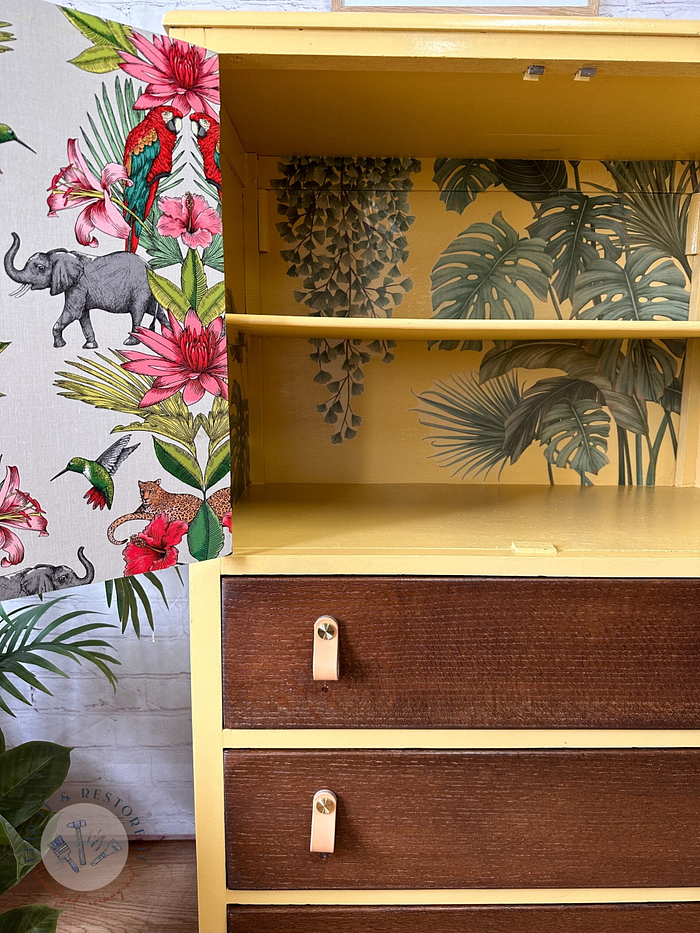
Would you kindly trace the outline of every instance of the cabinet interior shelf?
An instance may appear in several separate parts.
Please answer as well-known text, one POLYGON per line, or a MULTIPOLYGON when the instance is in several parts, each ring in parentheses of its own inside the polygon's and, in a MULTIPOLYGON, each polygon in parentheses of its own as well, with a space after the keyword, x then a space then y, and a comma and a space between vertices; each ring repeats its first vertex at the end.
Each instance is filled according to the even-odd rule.
POLYGON ((229 331, 259 336, 339 339, 441 341, 446 340, 530 340, 553 339, 682 339, 700 337, 700 321, 649 321, 547 320, 465 320, 377 318, 335 318, 297 315, 231 314, 227 316, 229 331))

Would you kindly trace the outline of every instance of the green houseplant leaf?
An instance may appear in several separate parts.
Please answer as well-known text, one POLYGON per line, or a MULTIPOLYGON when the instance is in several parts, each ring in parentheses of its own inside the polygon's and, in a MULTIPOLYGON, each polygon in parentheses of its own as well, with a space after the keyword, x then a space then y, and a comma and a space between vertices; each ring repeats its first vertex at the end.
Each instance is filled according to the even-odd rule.
POLYGON ((67 775, 70 763, 70 749, 53 743, 45 742, 28 742, 5 751, 0 756, 0 815, 4 816, 13 826, 17 826, 34 815, 61 786, 67 775))
MULTIPOLYGON (((534 317, 534 307, 526 288, 540 300, 546 300, 553 267, 552 260, 545 250, 545 241, 533 238, 520 238, 515 229, 506 222, 499 211, 493 218, 493 223, 474 223, 449 244, 434 266, 431 277, 433 317, 453 319, 530 319, 534 317)), ((456 349, 459 341, 440 341, 440 349, 456 349)), ((481 341, 467 341, 462 349, 481 349, 481 341)))
POLYGON ((196 560, 201 561, 211 559, 217 556, 223 548, 224 542, 224 536, 222 528, 214 511, 207 502, 203 501, 195 517, 189 527, 187 540, 190 553, 196 560))
MULTIPOLYGON (((41 855, 39 851, 22 837, 7 819, 0 814, 0 848, 5 847, 10 850, 15 861, 14 877, 11 870, 8 872, 9 876, 5 881, 11 887, 18 883, 41 859, 41 855)), ((10 888, 6 887, 4 891, 0 885, 0 895, 10 888)))
POLYGON ((535 221, 528 228, 530 235, 546 241, 546 250, 553 260, 554 273, 552 284, 560 301, 572 299, 577 276, 585 270, 591 262, 600 258, 599 248, 603 248, 604 258, 614 261, 619 258, 626 235, 624 222, 625 210, 618 196, 613 194, 590 196, 574 191, 565 191, 545 201, 538 207, 535 221))
POLYGON ((0 914, 0 933, 55 933, 58 920, 62 911, 43 905, 36 904, 13 908, 0 914))
POLYGON ((610 462, 607 456, 607 440, 610 429, 610 416, 588 399, 567 399, 553 406, 544 417, 540 429, 540 442, 545 448, 545 456, 550 463, 561 468, 571 468, 580 474, 583 479, 587 473, 597 474, 601 468, 610 462))
POLYGON ((153 442, 157 458, 162 467, 182 482, 198 490, 203 490, 203 479, 201 469, 194 457, 186 450, 172 443, 153 437, 153 442))
POLYGON ((494 163, 499 179, 509 191, 528 201, 542 201, 553 196, 567 186, 567 172, 566 163, 560 160, 517 160, 495 159, 494 163))
POLYGON ((500 182, 495 163, 489 159, 456 159, 441 158, 435 160, 433 181, 441 191, 440 200, 444 202, 448 211, 454 211, 461 214, 469 204, 473 202, 479 194, 500 182))

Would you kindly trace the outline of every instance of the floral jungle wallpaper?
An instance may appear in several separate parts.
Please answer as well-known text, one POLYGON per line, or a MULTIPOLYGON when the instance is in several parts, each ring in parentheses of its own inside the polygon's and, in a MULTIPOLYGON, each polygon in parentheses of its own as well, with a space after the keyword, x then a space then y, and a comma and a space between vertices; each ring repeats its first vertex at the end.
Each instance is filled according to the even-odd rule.
MULTIPOLYGON (((271 255, 262 271, 271 307, 296 302, 306 314, 379 317, 400 316, 463 319, 583 319, 679 321, 688 318, 690 267, 684 251, 689 200, 699 186, 697 162, 581 162, 446 158, 426 159, 292 158, 268 166, 269 186, 274 195, 280 258, 271 255), (294 288, 284 284, 283 275, 293 278, 294 288)), ((312 341, 307 378, 317 383, 317 418, 325 424, 331 445, 361 445, 361 431, 377 429, 361 454, 326 455, 326 481, 415 482, 466 481, 649 485, 673 482, 685 352, 684 341, 662 339, 605 341, 441 342, 427 348, 386 342, 312 341), (402 355, 407 360, 392 380, 367 368, 376 359, 400 367, 402 355), (374 469, 366 454, 377 442, 393 452, 374 469)), ((266 414, 279 428, 273 384, 288 368, 267 360, 266 414)), ((282 467, 270 451, 265 470, 277 481, 299 481, 293 464, 282 467)), ((308 427, 309 437, 318 444, 318 428, 308 427)), ((289 450, 286 434, 277 443, 289 450)))
POLYGON ((0 0, 0 79, 3 90, 0 117, 0 248, 4 268, 0 273, 0 456, 0 600, 163 568, 185 561, 207 559, 224 551, 230 522, 228 387, 224 322, 223 249, 220 197, 218 59, 202 49, 36 0, 0 0))

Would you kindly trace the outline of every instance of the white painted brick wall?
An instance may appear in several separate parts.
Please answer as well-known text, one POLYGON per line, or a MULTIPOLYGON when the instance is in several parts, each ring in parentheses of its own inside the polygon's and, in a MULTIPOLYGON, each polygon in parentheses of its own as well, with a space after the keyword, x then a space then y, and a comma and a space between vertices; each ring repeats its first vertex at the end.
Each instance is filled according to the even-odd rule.
MULTIPOLYGON (((114 695, 105 680, 90 670, 71 670, 71 679, 46 678, 55 696, 49 698, 34 690, 31 709, 15 704, 17 720, 1 719, 10 744, 34 738, 51 739, 75 746, 70 781, 77 792, 83 786, 114 791, 128 801, 146 826, 149 835, 185 836, 193 832, 189 698, 188 616, 187 595, 173 571, 162 573, 171 605, 170 612, 159 611, 154 641, 147 635, 139 642, 132 633, 111 636, 121 662, 117 691, 114 695)), ((144 29, 158 31, 165 11, 176 8, 320 11, 330 10, 330 0, 63 0, 65 5, 127 22, 144 29)), ((607 16, 700 18, 700 0, 601 0, 601 13, 607 16)), ((74 590, 76 604, 104 611, 104 588, 100 585, 74 590)))
MULTIPOLYGON (((115 693, 104 677, 92 668, 66 663, 69 679, 50 674, 40 677, 53 693, 50 697, 37 690, 30 690, 31 708, 13 700, 11 706, 17 718, 0 714, 0 725, 10 746, 33 739, 48 740, 75 747, 66 791, 79 796, 83 787, 100 792, 110 791, 130 805, 149 836, 188 836, 194 833, 193 812, 189 676, 188 607, 187 590, 173 570, 159 573, 166 588, 170 610, 166 611, 157 593, 153 592, 153 606, 157 607, 153 637, 148 627, 139 641, 131 630, 122 635, 119 627, 104 636, 112 645, 121 664, 116 670, 119 680, 115 693)), ((107 609, 103 583, 70 590, 70 608, 85 609, 108 613, 103 620, 117 624, 113 613, 107 609)), ((66 612, 68 599, 51 611, 66 612)))
MULTIPOLYGON (((162 17, 166 11, 174 9, 263 10, 306 11, 325 11, 331 9, 331 0, 68 0, 64 5, 120 20, 154 31, 161 31, 162 17)), ((700 18, 700 0, 600 0, 601 15, 623 17, 700 18)))

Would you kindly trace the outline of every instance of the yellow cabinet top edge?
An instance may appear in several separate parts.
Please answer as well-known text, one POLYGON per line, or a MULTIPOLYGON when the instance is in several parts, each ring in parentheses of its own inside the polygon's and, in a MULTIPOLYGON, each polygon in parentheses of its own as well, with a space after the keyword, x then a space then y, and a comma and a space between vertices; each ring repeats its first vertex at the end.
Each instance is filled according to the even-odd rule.
POLYGON ((468 14, 345 12, 340 16, 332 13, 314 13, 254 12, 180 9, 165 13, 163 24, 168 31, 179 29, 223 29, 290 30, 309 29, 333 32, 344 31, 423 32, 446 31, 461 33, 568 33, 581 35, 691 37, 700 37, 700 20, 678 20, 567 16, 528 16, 468 14))

